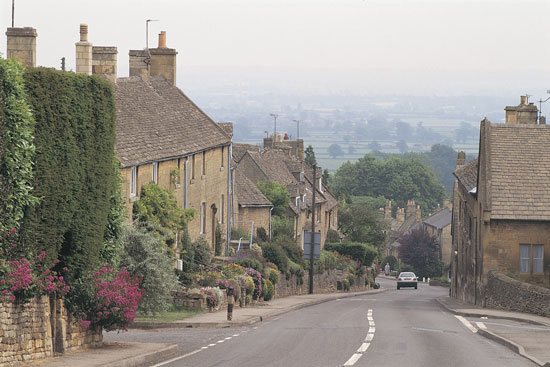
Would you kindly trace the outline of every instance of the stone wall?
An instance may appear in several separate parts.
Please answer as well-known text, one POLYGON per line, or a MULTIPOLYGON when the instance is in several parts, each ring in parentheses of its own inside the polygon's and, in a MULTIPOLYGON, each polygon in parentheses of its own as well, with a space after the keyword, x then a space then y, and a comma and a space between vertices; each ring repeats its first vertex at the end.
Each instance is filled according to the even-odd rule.
POLYGON ((487 278, 487 284, 485 290, 485 307, 500 309, 511 311, 529 313, 547 317, 550 317, 550 289, 522 282, 515 280, 495 271, 489 271, 487 278))
MULTIPOLYGON (((275 297, 278 298, 295 295, 308 294, 309 288, 309 274, 307 268, 301 281, 297 276, 293 275, 288 279, 286 278, 285 274, 280 273, 278 282, 275 286, 275 297)), ((330 270, 320 274, 314 274, 314 280, 313 285, 314 293, 332 293, 337 292, 337 282, 346 279, 348 275, 348 271, 338 270, 330 270)), ((369 289, 369 286, 365 286, 365 276, 359 277, 356 276, 354 282, 349 291, 357 291, 369 289)))
POLYGON ((41 359, 60 353, 85 347, 99 346, 102 342, 102 333, 89 330, 84 330, 67 313, 61 300, 50 302, 49 298, 45 296, 25 304, 19 305, 8 303, 0 303, 0 366, 6 366, 25 361, 32 361, 41 359), (52 309, 55 311, 52 316, 52 309))

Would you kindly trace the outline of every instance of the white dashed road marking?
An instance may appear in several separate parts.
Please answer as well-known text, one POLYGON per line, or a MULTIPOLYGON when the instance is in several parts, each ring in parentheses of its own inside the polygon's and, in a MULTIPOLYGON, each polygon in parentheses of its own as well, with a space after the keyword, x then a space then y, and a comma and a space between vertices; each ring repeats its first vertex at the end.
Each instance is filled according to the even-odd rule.
POLYGON ((372 316, 372 309, 368 309, 367 318, 369 322, 369 328, 365 340, 358 349, 356 353, 355 353, 344 363, 344 367, 348 366, 352 366, 360 359, 370 346, 370 343, 373 339, 375 331, 375 326, 374 320, 372 316))

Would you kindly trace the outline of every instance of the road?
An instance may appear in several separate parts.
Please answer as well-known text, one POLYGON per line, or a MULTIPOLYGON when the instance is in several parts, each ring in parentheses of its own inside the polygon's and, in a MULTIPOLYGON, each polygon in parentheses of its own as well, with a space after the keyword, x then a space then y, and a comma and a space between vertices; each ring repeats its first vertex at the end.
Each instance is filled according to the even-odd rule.
POLYGON ((221 329, 179 329, 151 331, 133 330, 124 334, 107 335, 105 340, 178 343, 183 355, 178 359, 162 365, 167 367, 198 366, 249 367, 258 366, 401 366, 420 367, 451 366, 518 367, 535 365, 506 348, 475 333, 467 327, 472 325, 464 319, 464 323, 440 307, 435 298, 447 293, 448 289, 420 284, 417 291, 412 288, 396 290, 395 280, 377 279, 388 291, 368 296, 341 299, 294 311, 252 327, 221 329))

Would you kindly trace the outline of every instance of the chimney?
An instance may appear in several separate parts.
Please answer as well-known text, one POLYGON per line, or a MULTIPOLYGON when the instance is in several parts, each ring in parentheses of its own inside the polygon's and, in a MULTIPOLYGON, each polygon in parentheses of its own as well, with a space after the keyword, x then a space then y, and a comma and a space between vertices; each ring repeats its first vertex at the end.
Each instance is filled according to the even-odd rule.
POLYGON ((409 200, 407 204, 407 208, 406 210, 405 217, 408 218, 411 216, 415 216, 416 214, 416 205, 415 201, 409 200))
POLYGON ((456 169, 454 170, 458 170, 458 169, 466 164, 466 159, 465 152, 463 151, 459 151, 457 157, 456 165, 456 169))
POLYGON ((142 79, 147 80, 149 79, 148 63, 151 61, 150 60, 147 50, 129 50, 129 77, 136 76, 140 76, 142 79))
POLYGON ((175 49, 167 48, 166 45, 166 31, 160 31, 159 38, 158 48, 148 49, 151 55, 150 74, 152 76, 162 76, 165 78, 174 86, 176 85, 176 57, 177 53, 175 49))
POLYGON ((421 223, 422 221, 421 214, 421 210, 420 205, 417 205, 416 208, 416 219, 417 223, 421 223))
POLYGON ((396 219, 398 224, 403 223, 405 220, 405 215, 404 208, 399 208, 398 206, 396 214, 396 219))
POLYGON ((7 39, 7 53, 6 57, 9 59, 17 59, 26 67, 36 67, 36 40, 37 34, 36 29, 29 27, 25 27, 23 28, 8 28, 6 33, 7 39))
POLYGON ((92 44, 88 40, 88 24, 80 24, 80 41, 76 43, 76 73, 91 75, 92 73, 92 44))
POLYGON ((386 205, 384 209, 384 218, 390 220, 392 218, 391 215, 391 202, 392 201, 388 200, 386 201, 386 205))
POLYGON ((116 47, 104 46, 93 46, 92 51, 92 74, 104 76, 105 78, 113 83, 116 83, 117 73, 117 54, 118 52, 116 47))
POLYGON ((520 96, 520 104, 517 106, 505 106, 506 116, 506 124, 510 124, 514 125, 519 124, 537 124, 538 114, 538 110, 536 106, 532 103, 528 103, 528 95, 520 96))

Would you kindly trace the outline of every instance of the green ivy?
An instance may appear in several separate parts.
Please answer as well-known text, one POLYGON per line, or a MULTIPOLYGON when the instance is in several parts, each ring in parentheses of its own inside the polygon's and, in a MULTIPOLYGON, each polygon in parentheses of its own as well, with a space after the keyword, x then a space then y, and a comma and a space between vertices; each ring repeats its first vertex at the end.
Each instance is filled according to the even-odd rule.
POLYGON ((19 227, 24 214, 24 208, 38 202, 37 198, 33 194, 33 176, 32 163, 35 153, 35 147, 33 143, 34 120, 27 99, 24 87, 23 76, 24 68, 17 61, 0 59, 0 233, 19 227))

